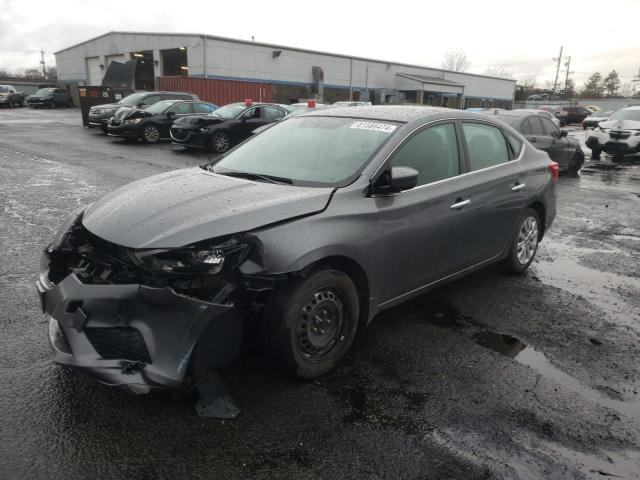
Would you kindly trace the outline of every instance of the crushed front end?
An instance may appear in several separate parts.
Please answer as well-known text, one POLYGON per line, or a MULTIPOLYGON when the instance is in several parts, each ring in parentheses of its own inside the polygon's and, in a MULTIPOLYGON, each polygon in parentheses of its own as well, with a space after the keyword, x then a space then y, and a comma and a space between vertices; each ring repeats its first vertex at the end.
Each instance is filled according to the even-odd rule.
POLYGON ((155 389, 181 389, 185 380, 194 349, 201 338, 206 337, 207 360, 213 368, 226 366, 236 358, 241 346, 243 320, 236 307, 240 295, 238 265, 246 258, 249 248, 232 236, 174 249, 133 249, 113 244, 94 235, 83 226, 81 212, 67 220, 42 256, 41 272, 37 285, 43 311, 50 315, 49 338, 54 351, 56 363, 86 370, 108 385, 126 388, 136 393, 146 393, 155 389))

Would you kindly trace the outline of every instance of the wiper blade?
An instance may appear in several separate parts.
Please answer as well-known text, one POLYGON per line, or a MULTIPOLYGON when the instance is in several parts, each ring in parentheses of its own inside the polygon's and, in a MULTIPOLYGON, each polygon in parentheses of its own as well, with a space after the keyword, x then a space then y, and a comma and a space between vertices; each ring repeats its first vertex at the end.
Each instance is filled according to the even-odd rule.
POLYGON ((294 182, 288 178, 280 177, 269 175, 252 173, 248 172, 232 171, 227 172, 214 172, 224 175, 240 178, 245 178, 250 180, 254 180, 265 181, 271 183, 291 184, 294 182))

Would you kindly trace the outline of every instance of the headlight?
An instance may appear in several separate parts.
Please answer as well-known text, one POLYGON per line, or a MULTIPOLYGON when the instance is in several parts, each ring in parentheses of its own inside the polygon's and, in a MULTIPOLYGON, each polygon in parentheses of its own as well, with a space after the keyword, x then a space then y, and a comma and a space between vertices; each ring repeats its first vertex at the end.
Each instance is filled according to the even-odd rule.
POLYGON ((205 127, 200 127, 198 131, 201 133, 205 133, 209 130, 205 127))
POLYGON ((176 249, 170 249, 132 250, 130 253, 133 261, 144 269, 155 272, 162 272, 170 274, 203 274, 214 275, 220 273, 225 265, 235 266, 245 259, 248 252, 247 245, 239 243, 234 237, 222 242, 209 242, 209 245, 199 244, 176 249))
POLYGON ((136 118, 132 119, 128 119, 123 122, 126 124, 135 124, 139 123, 142 119, 143 118, 136 118))

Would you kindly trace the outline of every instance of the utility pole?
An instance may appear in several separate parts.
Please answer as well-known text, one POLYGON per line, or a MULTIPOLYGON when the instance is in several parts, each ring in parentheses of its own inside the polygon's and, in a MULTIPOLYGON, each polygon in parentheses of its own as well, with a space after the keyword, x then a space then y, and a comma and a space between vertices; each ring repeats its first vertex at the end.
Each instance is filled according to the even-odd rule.
POLYGON ((42 70, 43 78, 46 79, 46 72, 44 54, 45 54, 44 50, 40 50, 41 56, 41 60, 40 62, 42 66, 42 70))
POLYGON ((571 56, 568 56, 567 60, 568 61, 564 64, 566 68, 565 87, 564 91, 565 93, 565 100, 568 100, 567 95, 567 91, 568 79, 570 72, 570 70, 571 56))
POLYGON ((552 60, 557 61, 557 65, 556 74, 554 82, 554 86, 553 91, 552 100, 556 100, 556 90, 558 82, 558 79, 560 67, 562 56, 563 47, 561 46, 560 48, 560 52, 558 57, 552 60))

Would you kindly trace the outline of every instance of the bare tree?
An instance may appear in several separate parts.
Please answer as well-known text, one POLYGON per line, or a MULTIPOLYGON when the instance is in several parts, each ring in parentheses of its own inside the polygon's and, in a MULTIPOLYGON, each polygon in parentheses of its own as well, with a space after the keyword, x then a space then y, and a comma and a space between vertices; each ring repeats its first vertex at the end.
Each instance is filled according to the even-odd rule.
POLYGON ((622 83, 620 90, 620 95, 626 98, 630 98, 633 96, 634 92, 634 85, 630 82, 622 82, 622 83))
POLYGON ((48 80, 57 81, 58 77, 57 76, 57 69, 55 66, 51 66, 46 68, 46 77, 48 80))
POLYGON ((0 76, 5 77, 10 76, 10 74, 8 70, 4 68, 0 68, 0 76))
POLYGON ((471 63, 467 55, 464 51, 460 50, 448 50, 443 56, 442 60, 441 65, 443 69, 458 72, 465 72, 471 63))
POLYGON ((503 78, 509 79, 513 79, 514 77, 513 73, 507 70, 506 70, 504 66, 495 66, 485 70, 484 73, 486 75, 503 78))

